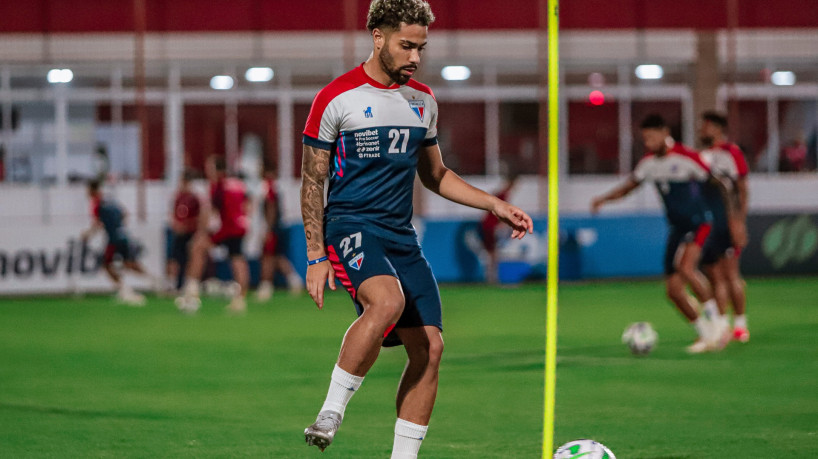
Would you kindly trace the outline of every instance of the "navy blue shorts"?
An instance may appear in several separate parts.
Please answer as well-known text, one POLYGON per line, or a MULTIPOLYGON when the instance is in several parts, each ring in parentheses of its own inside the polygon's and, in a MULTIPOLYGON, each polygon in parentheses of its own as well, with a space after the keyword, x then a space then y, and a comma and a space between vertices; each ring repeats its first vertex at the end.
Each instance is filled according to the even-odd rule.
POLYGON ((676 266, 680 247, 688 243, 696 243, 699 247, 703 247, 711 231, 712 225, 708 222, 698 226, 686 227, 682 228, 671 224, 668 236, 664 259, 664 270, 666 275, 669 276, 673 274, 677 271, 676 266))
POLYGON ((732 256, 735 252, 733 241, 728 228, 718 228, 713 230, 707 240, 703 249, 701 261, 701 265, 711 265, 717 262, 726 256, 732 256))
POLYGON ((115 240, 109 240, 106 246, 103 256, 104 263, 108 264, 112 263, 117 256, 124 262, 135 262, 142 252, 142 246, 134 241, 132 241, 126 237, 122 237, 115 240))
MULTIPOLYGON (((396 277, 400 282, 405 298, 404 312, 393 328, 406 328, 432 325, 442 330, 442 309, 438 286, 429 264, 423 255, 419 245, 399 243, 376 236, 363 229, 361 224, 332 224, 326 231, 326 242, 328 254, 337 278, 350 293, 359 316, 363 313, 362 305, 357 301, 357 290, 364 281, 374 276, 385 275, 396 277)), ((394 330, 389 330, 383 345, 387 347, 402 344, 394 330)))

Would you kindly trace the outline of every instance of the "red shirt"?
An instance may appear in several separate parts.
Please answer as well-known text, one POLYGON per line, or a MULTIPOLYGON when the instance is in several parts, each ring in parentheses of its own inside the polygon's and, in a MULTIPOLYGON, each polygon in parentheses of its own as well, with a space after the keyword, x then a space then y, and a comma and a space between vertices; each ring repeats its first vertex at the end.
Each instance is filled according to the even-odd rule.
POLYGON ((225 178, 211 184, 210 192, 212 205, 220 213, 221 227, 219 232, 227 236, 242 236, 246 233, 248 225, 248 220, 245 209, 246 194, 245 185, 241 180, 233 178, 225 178))
POLYGON ((198 197, 193 193, 189 191, 179 191, 176 196, 174 202, 174 211, 173 216, 178 228, 184 233, 190 233, 196 231, 198 224, 198 220, 200 213, 200 202, 198 197))

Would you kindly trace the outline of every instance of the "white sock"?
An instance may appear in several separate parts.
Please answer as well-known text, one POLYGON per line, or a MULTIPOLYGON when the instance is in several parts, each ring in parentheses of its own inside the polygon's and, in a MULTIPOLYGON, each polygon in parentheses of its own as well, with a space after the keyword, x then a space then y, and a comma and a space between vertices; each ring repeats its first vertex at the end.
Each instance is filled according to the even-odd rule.
POLYGON ((734 318, 734 327, 737 328, 747 329, 747 322, 746 315, 741 314, 743 315, 736 315, 734 318))
POLYGON ((329 410, 337 412, 343 416, 345 411, 346 405, 361 385, 364 377, 355 376, 343 370, 336 364, 332 373, 330 385, 327 396, 321 411, 329 410))
POLYGON ((185 282, 184 289, 184 296, 192 296, 199 297, 199 280, 194 278, 187 278, 185 282))
POLYGON ((413 459, 417 458, 419 449, 429 427, 420 425, 398 418, 396 422, 393 449, 391 459, 413 459))
POLYGON ((718 309, 717 303, 716 303, 715 299, 711 299, 704 302, 703 307, 704 315, 710 320, 715 322, 719 319, 721 315, 718 309))
POLYGON ((700 338, 705 340, 709 339, 710 334, 708 329, 709 325, 707 321, 703 315, 699 315, 693 323, 693 325, 697 333, 700 338))

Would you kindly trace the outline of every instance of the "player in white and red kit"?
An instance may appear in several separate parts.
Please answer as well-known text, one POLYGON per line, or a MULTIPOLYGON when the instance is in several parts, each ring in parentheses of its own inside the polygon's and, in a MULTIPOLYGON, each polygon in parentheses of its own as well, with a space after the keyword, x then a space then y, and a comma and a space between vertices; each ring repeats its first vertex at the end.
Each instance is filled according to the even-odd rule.
POLYGON ((713 174, 721 179, 729 189, 731 199, 736 199, 735 211, 729 217, 719 202, 719 196, 711 189, 710 193, 714 215, 714 232, 705 247, 702 260, 705 270, 714 286, 716 297, 723 311, 728 303, 732 304, 734 314, 733 323, 733 339, 745 343, 750 339, 746 316, 746 303, 745 282, 740 273, 739 260, 741 252, 747 242, 746 222, 748 205, 748 191, 747 178, 749 171, 744 155, 738 146, 727 141, 725 132, 727 128, 727 118, 716 112, 705 112, 702 116, 700 131, 700 138, 706 149, 702 153, 702 157, 709 165, 713 174))
POLYGON ((349 401, 376 360, 382 346, 403 345, 409 358, 396 396, 397 416, 392 458, 416 457, 428 426, 437 393, 439 365, 443 349, 440 295, 431 268, 423 255, 411 222, 413 186, 416 173, 425 187, 454 202, 493 212, 499 219, 513 228, 512 237, 521 238, 534 229, 530 217, 518 208, 469 185, 443 164, 437 140, 437 104, 430 88, 412 80, 427 40, 427 26, 435 19, 427 2, 420 0, 372 0, 366 22, 373 42, 373 52, 364 64, 332 81, 315 97, 304 133, 301 202, 308 256, 307 289, 319 308, 323 308, 323 293, 327 281, 333 290, 336 276, 350 293, 359 316, 346 332, 325 399, 316 421, 305 430, 306 442, 323 450, 332 442, 349 401), (330 181, 325 209, 324 184, 327 177, 330 181))
POLYGON ((242 312, 246 310, 245 297, 249 282, 249 269, 242 251, 243 240, 248 228, 248 201, 245 185, 240 179, 227 176, 224 157, 212 156, 206 161, 206 173, 210 186, 210 209, 218 213, 220 224, 218 231, 209 235, 203 231, 197 232, 190 249, 190 258, 186 271, 186 279, 183 297, 177 298, 177 304, 183 311, 192 312, 200 307, 199 292, 199 281, 203 273, 210 248, 216 245, 224 246, 228 252, 235 282, 232 299, 227 308, 233 312, 242 312))
POLYGON ((723 347, 728 329, 718 310, 710 284, 698 268, 702 249, 712 228, 712 215, 703 199, 703 186, 711 177, 710 171, 697 153, 676 142, 670 137, 668 127, 659 115, 650 115, 641 124, 642 138, 647 154, 638 164, 628 180, 616 188, 592 201, 592 212, 596 213, 604 203, 623 198, 646 181, 652 181, 662 197, 670 230, 667 243, 664 261, 667 295, 677 308, 696 329, 700 339, 687 348, 689 352, 696 353, 719 349, 723 347), (710 320, 700 316, 697 302, 686 293, 686 286, 690 286, 710 320))

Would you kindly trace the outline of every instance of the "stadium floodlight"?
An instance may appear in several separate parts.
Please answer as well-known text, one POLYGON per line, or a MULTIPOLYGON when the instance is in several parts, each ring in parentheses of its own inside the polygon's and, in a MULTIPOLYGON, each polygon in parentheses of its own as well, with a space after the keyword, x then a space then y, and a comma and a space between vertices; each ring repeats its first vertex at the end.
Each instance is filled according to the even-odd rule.
POLYGON ((781 86, 790 86, 794 85, 796 81, 796 77, 793 71, 777 71, 772 73, 771 77, 771 81, 774 85, 781 86))
POLYGON ((274 76, 274 72, 272 68, 268 67, 253 67, 248 69, 245 73, 245 79, 250 82, 268 82, 272 80, 274 76))
POLYGON ((47 81, 52 84, 67 83, 71 82, 73 79, 73 72, 69 69, 51 69, 47 74, 47 81))
POLYGON ((635 71, 635 75, 640 79, 647 80, 654 80, 663 78, 664 72, 662 66, 653 64, 644 64, 636 67, 635 71))
POLYGON ((441 75, 445 80, 450 81, 461 81, 469 79, 471 75, 471 70, 466 66, 445 66, 441 71, 441 75))
POLYGON ((234 82, 232 76, 222 75, 217 75, 212 77, 210 81, 210 88, 217 90, 229 90, 234 86, 234 82))

